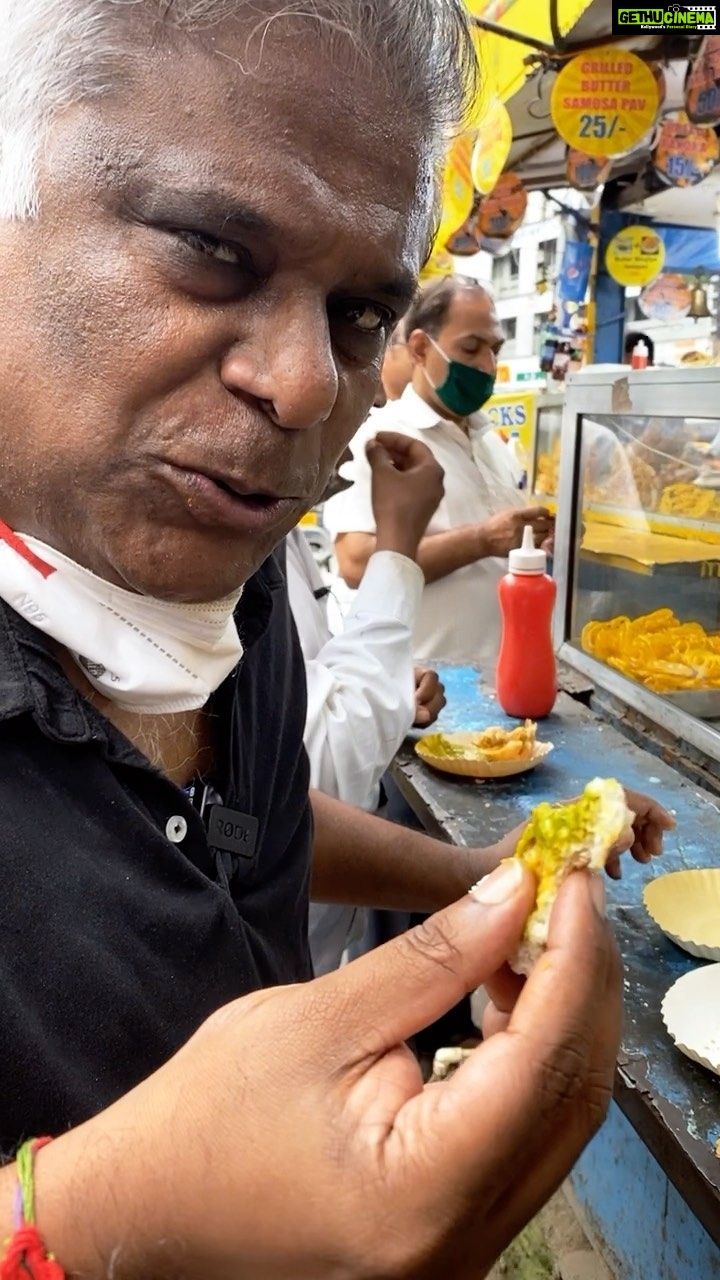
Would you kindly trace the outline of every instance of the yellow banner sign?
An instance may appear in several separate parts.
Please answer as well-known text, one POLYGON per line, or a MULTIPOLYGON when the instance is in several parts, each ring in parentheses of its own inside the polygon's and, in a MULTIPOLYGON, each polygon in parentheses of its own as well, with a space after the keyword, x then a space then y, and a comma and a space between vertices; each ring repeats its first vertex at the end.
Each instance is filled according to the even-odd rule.
POLYGON ((435 250, 431 255, 420 273, 419 280, 421 285, 433 280, 453 274, 454 270, 453 259, 446 250, 435 250))
POLYGON ((518 431, 522 445, 529 457, 532 449, 535 408, 535 397, 532 392, 517 393, 513 392, 503 393, 498 391, 484 407, 493 427, 506 441, 513 431, 518 431))
POLYGON ((665 248, 662 239, 649 225, 633 225, 623 229, 615 235, 608 245, 606 253, 606 267, 610 276, 623 286, 645 286, 655 279, 662 269, 665 257, 665 248))
POLYGON ((611 157, 624 153, 642 140, 654 122, 659 104, 658 84, 651 68, 637 56, 627 51, 610 46, 592 50, 571 59, 559 72, 552 90, 551 105, 552 120, 559 134, 569 146, 592 156, 611 157))
MULTIPOLYGON (((520 42, 497 33, 478 30, 477 37, 484 85, 491 85, 505 103, 521 89, 528 76, 528 47, 520 42)), ((466 0, 466 6, 473 16, 485 18, 500 26, 547 43, 552 43, 554 38, 549 5, 546 0, 542 4, 535 0, 466 0)), ((561 35, 566 37, 590 5, 593 0, 557 0, 554 14, 561 35)))
POLYGON ((492 191, 500 177, 507 161, 512 143, 512 123, 507 109, 501 101, 495 97, 490 102, 487 109, 478 122, 478 134, 472 155, 471 172, 473 183, 476 190, 485 195, 492 191))
POLYGON ((474 192, 470 170, 474 138, 472 134, 466 133, 456 139, 453 143, 448 156, 444 172, 441 219, 436 240, 435 249, 444 249, 448 240, 466 221, 470 215, 474 200, 474 192))

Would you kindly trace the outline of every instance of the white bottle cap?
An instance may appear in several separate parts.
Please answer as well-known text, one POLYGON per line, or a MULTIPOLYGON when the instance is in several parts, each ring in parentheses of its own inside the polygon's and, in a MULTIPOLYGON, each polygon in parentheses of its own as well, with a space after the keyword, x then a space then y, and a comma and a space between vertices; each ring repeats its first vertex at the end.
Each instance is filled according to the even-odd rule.
POLYGON ((649 357, 649 349, 646 343, 641 338, 633 349, 633 353, 638 355, 640 358, 649 357))
POLYGON ((510 551, 508 559, 510 573, 525 575, 544 574, 547 568, 547 555, 544 550, 535 547, 533 528, 527 523, 524 529, 522 547, 510 551))

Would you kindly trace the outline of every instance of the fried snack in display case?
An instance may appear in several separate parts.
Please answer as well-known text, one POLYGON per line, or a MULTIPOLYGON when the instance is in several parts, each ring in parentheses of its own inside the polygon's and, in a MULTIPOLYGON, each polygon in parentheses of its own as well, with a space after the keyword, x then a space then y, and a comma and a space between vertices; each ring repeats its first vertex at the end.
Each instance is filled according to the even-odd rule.
POLYGON ((534 495, 539 499, 555 499, 558 493, 561 449, 561 436, 563 411, 562 404, 555 403, 551 404, 540 404, 537 411, 535 437, 534 483, 533 487, 534 495))
POLYGON ((569 382, 563 422, 555 567, 560 592, 554 635, 561 657, 629 706, 720 761, 720 369, 646 371, 622 374, 612 367, 587 371, 569 382))
POLYGON ((698 622, 681 622, 669 608, 660 608, 653 613, 632 619, 626 616, 616 617, 607 621, 591 621, 582 628, 580 640, 583 651, 595 657, 656 693, 677 694, 686 691, 717 691, 720 707, 720 632, 710 635, 698 622))

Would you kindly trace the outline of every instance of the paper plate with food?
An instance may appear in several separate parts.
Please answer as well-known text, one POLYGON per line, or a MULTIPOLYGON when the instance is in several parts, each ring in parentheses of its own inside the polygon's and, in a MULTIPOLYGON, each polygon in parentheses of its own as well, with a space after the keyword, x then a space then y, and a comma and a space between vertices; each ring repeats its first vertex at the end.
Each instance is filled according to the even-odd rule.
POLYGON ((441 771, 455 775, 476 778, 500 778, 512 776, 530 770, 547 757, 553 749, 553 743, 536 741, 536 723, 529 721, 511 730, 493 726, 479 732, 433 733, 424 736, 416 745, 416 752, 425 763, 441 771))

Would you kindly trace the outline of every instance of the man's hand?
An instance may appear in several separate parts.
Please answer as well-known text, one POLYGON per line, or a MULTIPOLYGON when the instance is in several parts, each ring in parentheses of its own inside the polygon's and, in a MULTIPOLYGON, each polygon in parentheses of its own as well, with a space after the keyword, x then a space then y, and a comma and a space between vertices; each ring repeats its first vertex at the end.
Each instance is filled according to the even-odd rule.
POLYGON ((414 726, 420 728, 427 727, 434 723, 446 704, 445 689, 435 671, 416 667, 414 671, 415 683, 415 701, 416 711, 414 726))
POLYGON ((636 861, 643 864, 649 863, 653 858, 662 855, 664 835, 675 829, 676 823, 672 815, 653 799, 643 794, 625 789, 627 807, 635 814, 632 826, 619 839, 606 864, 606 871, 610 877, 617 880, 622 878, 621 855, 629 850, 636 861))
MULTIPOLYGON (((675 819, 658 802, 644 794, 625 789, 626 803, 635 816, 632 828, 628 828, 621 836, 607 859, 605 870, 610 878, 617 880, 622 879, 621 855, 629 850, 634 860, 644 864, 663 853, 663 836, 676 828, 675 819)), ((522 823, 490 849, 470 850, 471 865, 479 877, 495 867, 504 859, 512 856, 527 823, 522 823)))
POLYGON ((372 474, 372 502, 376 528, 375 550, 392 550, 415 560, 419 544, 430 520, 443 497, 443 471, 426 445, 409 436, 400 433, 382 432, 367 444, 366 451, 372 474))
POLYGON ((521 546, 525 527, 529 523, 533 529, 535 544, 540 547, 554 531, 554 519, 548 509, 543 507, 529 507, 522 509, 510 509, 497 513, 481 523, 478 527, 483 557, 506 557, 510 551, 521 546))
POLYGON ((245 1273, 259 1280, 314 1280, 341 1275, 348 1280, 406 1280, 451 1275, 456 1280, 478 1280, 559 1185, 604 1118, 611 1096, 620 1025, 621 987, 617 949, 595 896, 603 887, 581 872, 568 878, 553 911, 548 954, 525 984, 509 982, 503 966, 517 944, 535 892, 529 872, 502 868, 472 894, 386 946, 314 983, 259 992, 216 1013, 169 1063, 112 1108, 43 1150, 36 1161, 42 1235, 67 1271, 98 1280, 111 1268, 117 1278, 181 1273, 188 1280, 230 1280, 245 1273), (494 1032, 446 1084, 425 1087, 405 1040, 483 982, 492 994, 486 1029, 494 1032))

